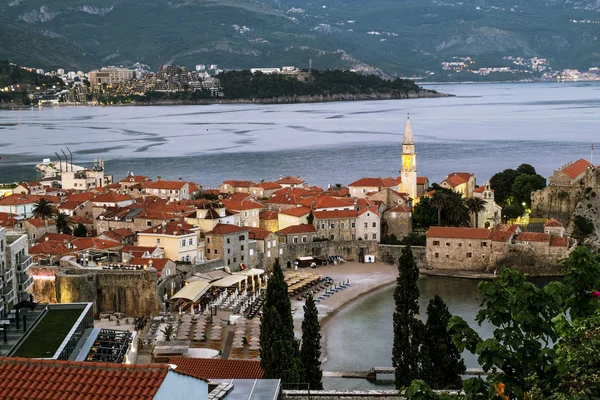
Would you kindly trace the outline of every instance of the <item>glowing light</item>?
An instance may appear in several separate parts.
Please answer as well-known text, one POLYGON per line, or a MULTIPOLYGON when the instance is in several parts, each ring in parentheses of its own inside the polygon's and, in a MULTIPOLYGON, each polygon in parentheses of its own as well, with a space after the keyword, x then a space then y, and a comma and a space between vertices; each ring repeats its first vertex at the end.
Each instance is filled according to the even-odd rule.
POLYGON ((55 281, 56 279, 57 278, 53 275, 30 275, 31 278, 35 280, 50 281, 55 281))

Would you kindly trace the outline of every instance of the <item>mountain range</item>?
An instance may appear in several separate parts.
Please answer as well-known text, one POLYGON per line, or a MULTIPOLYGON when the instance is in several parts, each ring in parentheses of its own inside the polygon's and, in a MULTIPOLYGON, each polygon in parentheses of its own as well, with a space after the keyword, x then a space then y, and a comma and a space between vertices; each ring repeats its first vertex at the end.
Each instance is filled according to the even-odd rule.
POLYGON ((28 0, 4 0, 0 6, 0 58, 23 65, 52 69, 58 68, 90 70, 108 65, 129 65, 139 62, 155 68, 159 65, 173 63, 192 67, 196 64, 218 64, 220 68, 245 68, 290 65, 307 69, 311 59, 313 68, 353 68, 395 76, 450 75, 441 68, 442 62, 470 56, 479 68, 510 65, 503 57, 547 58, 553 69, 572 68, 585 69, 600 64, 600 0, 247 0, 28 0))

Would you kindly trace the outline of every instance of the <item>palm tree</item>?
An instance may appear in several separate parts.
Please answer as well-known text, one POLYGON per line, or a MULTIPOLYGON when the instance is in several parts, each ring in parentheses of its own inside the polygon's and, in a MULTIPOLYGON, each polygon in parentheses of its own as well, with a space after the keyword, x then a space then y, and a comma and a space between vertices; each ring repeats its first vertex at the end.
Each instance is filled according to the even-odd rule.
POLYGON ((478 214, 486 209, 486 201, 480 198, 473 197, 473 198, 468 199, 466 202, 466 206, 470 214, 475 216, 475 227, 478 227, 478 214))
POLYGON ((175 333, 175 329, 173 325, 170 323, 161 330, 161 332, 163 335, 163 339, 166 341, 171 341, 175 333))
POLYGON ((54 217, 57 229, 59 233, 67 234, 71 234, 72 231, 70 226, 71 218, 66 214, 62 212, 60 212, 54 215, 56 216, 54 217))
POLYGON ((448 205, 448 197, 446 193, 440 190, 436 190, 432 197, 430 202, 430 206, 437 210, 438 220, 438 226, 441 226, 441 213, 448 205))
POLYGON ((51 217, 54 213, 49 201, 44 198, 42 198, 36 202, 35 201, 35 205, 33 209, 33 216, 37 218, 40 218, 44 220, 51 217))
POLYGON ((459 194, 454 196, 450 196, 449 201, 446 208, 446 214, 450 223, 456 226, 465 226, 469 225, 470 219, 468 210, 464 200, 459 194))

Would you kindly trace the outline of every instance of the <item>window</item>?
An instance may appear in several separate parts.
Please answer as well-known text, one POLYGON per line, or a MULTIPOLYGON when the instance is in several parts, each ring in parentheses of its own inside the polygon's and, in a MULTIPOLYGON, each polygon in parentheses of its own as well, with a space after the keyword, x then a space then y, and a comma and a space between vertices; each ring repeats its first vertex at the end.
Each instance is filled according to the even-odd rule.
POLYGON ((340 228, 343 229, 345 225, 343 224, 345 223, 340 223, 340 228))
POLYGON ((316 238, 316 235, 312 235, 312 241, 314 242, 316 238))
POLYGON ((439 258, 439 253, 435 253, 435 258, 439 258))
POLYGON ((267 248, 271 248, 271 242, 269 241, 267 241, 267 248))
POLYGON ((433 243, 434 246, 439 246, 440 244, 441 243, 437 240, 434 240, 433 243))
POLYGON ((449 255, 447 253, 446 256, 447 260, 449 257, 449 255))
POLYGON ((271 257, 271 252, 269 249, 267 252, 267 257, 271 257))
POLYGON ((275 247, 277 246, 276 240, 272 240, 272 246, 275 247))
POLYGON ((231 263, 231 262, 228 258, 227 263, 229 266, 231 263))
POLYGON ((160 244, 160 238, 157 238, 156 240, 157 244, 160 244))
POLYGON ((188 246, 192 246, 193 244, 193 238, 189 238, 188 241, 188 246))
POLYGON ((231 253, 229 248, 228 250, 227 248, 227 254, 230 254, 231 253))
POLYGON ((244 241, 245 240, 245 236, 244 235, 240 235, 239 238, 240 241, 244 241))
POLYGON ((482 258, 485 259, 485 255, 482 255, 482 258))
POLYGON ((294 237, 293 239, 293 243, 296 244, 298 243, 298 237, 294 237))
POLYGON ((392 218, 396 218, 397 217, 397 213, 396 212, 392 212, 392 216, 391 214, 392 218))
POLYGON ((234 257, 233 260, 234 264, 236 261, 236 257, 234 257))
POLYGON ((458 247, 462 247, 462 243, 460 242, 458 243, 457 244, 458 247))
POLYGON ((186 241, 187 240, 183 239, 182 238, 180 247, 185 247, 186 245, 186 241))
POLYGON ((216 249, 214 249, 214 254, 218 254, 218 250, 216 249))
POLYGON ((240 247, 240 251, 244 251, 244 245, 241 245, 240 247))
POLYGON ((254 250, 253 249, 249 249, 249 254, 251 257, 254 253, 254 250))
POLYGON ((355 222, 352 222, 351 225, 352 228, 355 228, 356 226, 355 222))
POLYGON ((364 228, 368 228, 368 222, 365 222, 364 224, 364 228))
POLYGON ((170 269, 167 268, 165 271, 165 275, 168 276, 170 275, 170 269))
POLYGON ((481 247, 487 247, 487 242, 481 242, 481 247))
POLYGON ((450 243, 448 242, 446 242, 446 246, 449 247, 450 245, 450 243))
POLYGON ((335 229, 335 224, 331 223, 333 224, 330 224, 330 228, 333 229, 335 229))
POLYGON ((472 258, 472 253, 468 252, 470 253, 466 253, 466 258, 472 258))
POLYGON ((229 244, 230 244, 230 238, 227 238, 227 239, 226 243, 229 244))
POLYGON ((368 234, 365 233, 363 238, 365 239, 363 240, 368 240, 368 234))
POLYGON ((333 240, 335 239, 335 235, 330 235, 330 240, 334 241, 333 240))
POLYGON ((372 223, 373 228, 376 228, 377 227, 377 223, 375 222, 372 223))
POLYGON ((207 254, 210 254, 211 253, 211 249, 209 247, 207 250, 207 254))
POLYGON ((372 235, 372 239, 375 240, 377 239, 377 234, 375 233, 373 234, 372 235))
POLYGON ((356 235, 354 234, 352 234, 352 240, 356 240, 356 235))
POLYGON ((206 243, 209 244, 210 244, 210 239, 208 236, 206 239, 206 243))
POLYGON ((248 211, 244 212, 244 217, 248 217, 248 212, 246 212, 248 211))
POLYGON ((150 226, 151 228, 152 224, 150 220, 148 220, 147 219, 146 224, 149 228, 150 226))
POLYGON ((282 255, 283 253, 283 248, 280 248, 279 250, 279 254, 282 255))
POLYGON ((241 261, 244 261, 244 257, 242 254, 240 258, 241 258, 241 261))
POLYGON ((305 243, 307 242, 307 237, 305 236, 302 237, 302 242, 305 243))

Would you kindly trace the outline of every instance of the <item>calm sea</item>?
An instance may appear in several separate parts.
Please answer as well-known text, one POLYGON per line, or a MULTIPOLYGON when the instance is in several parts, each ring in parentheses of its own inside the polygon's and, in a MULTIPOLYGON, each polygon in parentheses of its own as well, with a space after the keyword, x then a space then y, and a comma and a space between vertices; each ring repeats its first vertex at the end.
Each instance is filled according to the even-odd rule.
POLYGON ((568 161, 590 156, 590 145, 597 137, 600 124, 600 85, 589 83, 540 83, 536 84, 469 84, 432 86, 437 90, 457 95, 450 98, 284 105, 233 105, 134 107, 82 107, 29 109, 0 112, 0 182, 37 178, 33 165, 45 158, 56 159, 54 153, 67 148, 73 151, 75 164, 88 165, 96 158, 103 157, 109 173, 121 178, 127 171, 165 179, 185 178, 213 188, 226 179, 274 179, 281 175, 299 175, 312 184, 349 183, 363 176, 389 176, 398 174, 400 147, 406 116, 409 112, 417 145, 419 174, 429 176, 431 182, 442 180, 450 171, 475 172, 480 184, 498 171, 530 162, 545 177, 568 161))

